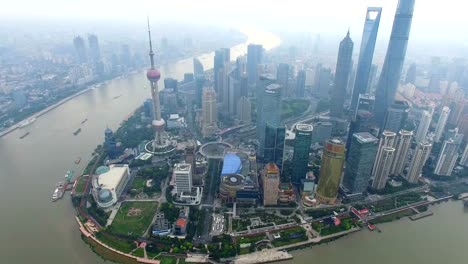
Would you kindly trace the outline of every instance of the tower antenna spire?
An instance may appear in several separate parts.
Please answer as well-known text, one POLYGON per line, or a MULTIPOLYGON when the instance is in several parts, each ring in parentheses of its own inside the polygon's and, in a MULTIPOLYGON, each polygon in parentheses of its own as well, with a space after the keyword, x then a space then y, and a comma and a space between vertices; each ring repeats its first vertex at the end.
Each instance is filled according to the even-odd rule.
POLYGON ((149 53, 151 64, 151 69, 155 69, 154 62, 154 53, 152 47, 151 33, 150 28, 149 16, 147 16, 147 22, 148 32, 149 42, 149 46, 150 50, 149 53))

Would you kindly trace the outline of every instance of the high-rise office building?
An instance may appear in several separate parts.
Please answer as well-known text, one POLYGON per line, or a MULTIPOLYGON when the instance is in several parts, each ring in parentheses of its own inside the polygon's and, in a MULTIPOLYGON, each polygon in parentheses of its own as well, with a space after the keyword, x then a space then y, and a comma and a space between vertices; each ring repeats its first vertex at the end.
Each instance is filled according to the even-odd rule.
POLYGON ((290 71, 290 67, 288 64, 284 63, 280 63, 277 68, 277 81, 282 87, 282 94, 281 92, 282 97, 288 96, 289 94, 288 86, 290 71))
POLYGON ((434 172, 434 174, 444 176, 451 176, 457 160, 458 158, 458 145, 453 139, 449 139, 444 142, 444 143, 442 148, 439 154, 434 172))
POLYGON ((264 162, 273 162, 277 164, 281 171, 283 167, 283 161, 285 140, 286 132, 286 128, 283 124, 283 126, 278 126, 267 123, 265 129, 264 157, 264 162))
POLYGON ((315 92, 319 98, 328 99, 329 97, 332 76, 331 71, 329 68, 320 68, 319 71, 318 75, 318 79, 316 79, 316 90, 315 92))
POLYGON ((342 172, 345 159, 345 146, 343 142, 338 138, 331 138, 326 142, 322 157, 319 180, 318 185, 316 192, 316 197, 319 202, 325 204, 334 204, 336 200, 337 195, 341 179, 342 172))
POLYGON ((254 86, 256 83, 258 79, 258 74, 257 70, 258 66, 262 61, 263 53, 263 49, 262 45, 253 44, 249 44, 247 50, 247 67, 248 81, 249 85, 254 86))
POLYGON ((407 120, 409 111, 410 111, 410 107, 406 101, 394 101, 394 102, 387 110, 385 119, 384 130, 396 132, 400 131, 404 127, 407 120))
POLYGON ((398 134, 398 135, 395 146, 395 156, 390 173, 392 175, 400 175, 402 174, 406 164, 411 143, 413 137, 413 133, 412 131, 400 130, 398 134))
POLYGON ((456 126, 459 122, 466 107, 468 111, 468 103, 465 102, 464 97, 462 92, 459 98, 452 99, 449 105, 450 109, 451 109, 449 117, 447 123, 453 126, 456 126))
POLYGON ((203 91, 202 106, 202 113, 203 117, 202 124, 202 135, 205 137, 209 137, 213 135, 218 129, 217 124, 217 119, 216 98, 216 94, 213 88, 209 87, 205 87, 203 91))
POLYGON ((261 173, 262 184, 263 194, 263 205, 266 206, 273 205, 277 205, 278 201, 278 196, 280 180, 280 171, 275 163, 270 162, 265 165, 264 169, 261 173))
POLYGON ((90 57, 93 63, 95 63, 95 64, 100 62, 100 51, 98 39, 96 35, 92 34, 88 35, 88 41, 90 57))
POLYGON ((376 40, 381 16, 382 8, 378 7, 368 7, 367 9, 361 43, 359 56, 356 75, 356 79, 355 79, 352 97, 351 106, 352 111, 356 111, 357 101, 360 94, 364 94, 368 92, 369 77, 372 65, 373 56, 375 48, 376 40))
POLYGON ((260 120, 257 120, 257 133, 258 131, 257 137, 259 140, 258 156, 263 157, 263 150, 265 142, 265 129, 267 122, 274 126, 279 126, 281 119, 281 86, 278 84, 270 84, 265 88, 262 100, 261 107, 260 120))
POLYGON ((395 149, 394 148, 396 137, 396 133, 389 131, 384 131, 381 136, 379 142, 379 146, 377 152, 376 158, 373 166, 372 173, 372 177, 374 178, 372 186, 373 188, 380 189, 384 188, 390 172, 394 154, 395 149))
POLYGON ((352 63, 353 42, 350 37, 349 31, 348 30, 346 37, 340 42, 337 62, 336 66, 335 79, 331 95, 330 113, 330 117, 341 118, 343 117, 343 106, 345 101, 346 91, 347 86, 349 79, 352 63))
POLYGON ((343 181, 343 185, 352 193, 363 193, 369 184, 369 181, 371 177, 372 169, 377 151, 378 139, 367 132, 353 134, 352 141, 348 150, 349 155, 346 161, 346 166, 343 181))
POLYGON ((199 76, 203 76, 204 78, 204 69, 203 65, 199 59, 197 58, 193 58, 193 72, 195 79, 199 76))
MULTIPOLYGON (((346 149, 349 149, 351 145, 352 139, 353 141, 353 136, 355 133, 366 132, 370 132, 371 130, 372 119, 373 115, 371 112, 362 110, 358 110, 358 111, 355 118, 350 123, 348 135, 346 143, 346 149)), ((350 152, 348 151, 347 150, 346 157, 348 157, 350 152)))
POLYGON ((305 94, 306 76, 306 71, 304 70, 300 70, 297 75, 296 82, 296 89, 295 94, 297 98, 304 98, 305 94))
POLYGON ((247 97, 243 96, 238 100, 237 107, 237 118, 244 124, 250 124, 251 122, 251 105, 250 101, 247 97))
POLYGON ((418 143, 424 140, 425 140, 427 134, 431 123, 432 118, 432 114, 428 111, 423 111, 418 128, 416 133, 415 140, 418 143))
POLYGON ((200 75, 195 78, 195 104, 198 109, 200 109, 202 106, 203 88, 205 84, 205 80, 204 76, 200 75))
POLYGON ((449 107, 445 106, 444 106, 441 112, 440 116, 438 120, 434 134, 434 142, 440 142, 442 136, 445 129, 446 124, 451 110, 449 107))
POLYGON ((296 127, 296 136, 294 142, 294 149, 292 161, 292 177, 291 182, 295 184, 300 184, 302 179, 306 177, 308 162, 309 164, 310 145, 311 147, 312 133, 313 129, 312 125, 304 124, 297 124, 296 127))
POLYGON ((190 193, 192 188, 192 174, 191 165, 187 163, 176 163, 174 166, 173 174, 175 178, 174 183, 175 181, 175 188, 178 195, 179 195, 185 192, 186 193, 190 193))
POLYGON ((375 98, 373 95, 367 94, 359 94, 358 101, 357 100, 356 114, 359 110, 363 110, 368 111, 373 113, 375 104, 375 98))
POLYGON ((248 97, 249 95, 248 82, 248 78, 247 74, 243 72, 243 73, 240 74, 240 96, 248 97))
POLYGON ((219 100, 223 98, 223 93, 227 88, 227 73, 228 75, 227 69, 225 69, 226 65, 230 64, 230 50, 228 49, 220 49, 215 51, 214 62, 213 73, 214 81, 213 79, 214 85, 214 89, 217 94, 219 100))
POLYGON ((414 7, 415 0, 399 0, 394 20, 386 55, 376 92, 376 101, 374 114, 375 116, 375 120, 381 129, 384 125, 385 117, 389 107, 393 104, 395 97, 396 91, 398 87, 406 52, 410 31, 414 7))
POLYGON ((408 69, 406 74, 405 83, 408 83, 415 84, 416 80, 416 64, 414 63, 412 63, 408 69))
POLYGON ((76 36, 73 40, 74 48, 75 48, 77 61, 80 63, 86 63, 87 61, 87 55, 86 50, 85 43, 84 39, 80 36, 76 36))
POLYGON ((406 175, 406 180, 410 183, 416 183, 418 182, 422 172, 422 169, 426 162, 430 154, 431 148, 432 148, 432 144, 424 140, 419 142, 413 155, 410 164, 409 169, 406 175))
POLYGON ((224 95, 226 95, 224 100, 223 101, 223 105, 227 111, 232 116, 234 116, 237 112, 237 103, 240 97, 241 97, 240 92, 240 84, 239 79, 235 76, 236 71, 234 69, 229 75, 228 92, 224 95))

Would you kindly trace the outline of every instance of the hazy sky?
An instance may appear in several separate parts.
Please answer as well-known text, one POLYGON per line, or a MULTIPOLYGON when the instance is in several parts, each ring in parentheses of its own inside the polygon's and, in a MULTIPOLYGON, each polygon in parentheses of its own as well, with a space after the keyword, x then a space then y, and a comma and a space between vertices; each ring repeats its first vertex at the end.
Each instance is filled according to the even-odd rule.
MULTIPOLYGON (((111 20, 143 22, 148 13, 152 20, 175 21, 205 24, 226 25, 235 27, 249 25, 292 31, 307 31, 317 33, 345 33, 350 26, 352 35, 357 37, 361 35, 366 7, 371 6, 382 6, 383 10, 379 35, 388 38, 398 0, 289 0, 285 1, 265 0, 129 0, 2 0, 0 11, 0 16, 21 18, 27 16, 33 19, 39 19, 44 17, 65 18, 80 18, 92 20, 111 20)), ((468 45, 468 21, 466 14, 468 3, 462 0, 416 0, 416 4, 411 35, 413 40, 437 42, 450 42, 468 45)))

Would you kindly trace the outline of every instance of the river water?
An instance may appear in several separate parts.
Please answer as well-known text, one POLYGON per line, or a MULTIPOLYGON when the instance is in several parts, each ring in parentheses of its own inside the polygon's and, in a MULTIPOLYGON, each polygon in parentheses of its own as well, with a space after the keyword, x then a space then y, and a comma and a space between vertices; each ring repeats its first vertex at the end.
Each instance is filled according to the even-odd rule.
MULTIPOLYGON (((62 263, 104 263, 81 239, 77 224, 74 218, 74 211, 67 193, 61 201, 51 203, 51 195, 56 183, 63 180, 65 172, 70 168, 79 173, 84 168, 96 146, 102 143, 105 127, 115 128, 150 95, 144 71, 124 78, 113 80, 107 84, 76 97, 39 118, 32 125, 19 129, 0 139, 0 263, 45 263, 49 264, 62 263), (81 126, 82 132, 74 137, 73 132, 81 126), (74 162, 77 157, 82 157, 82 161, 78 166, 74 162), (18 138, 26 132, 31 133, 23 139, 18 138), (86 123, 80 124, 85 118, 89 119, 86 123)), ((256 30, 243 30, 248 38, 247 42, 231 47, 231 59, 246 53, 248 43, 262 43, 267 50, 280 45, 280 39, 272 34, 256 30)), ((193 71, 192 58, 161 66, 162 78, 171 77, 182 80, 184 73, 193 71)), ((214 52, 200 55, 200 59, 206 69, 212 68, 214 52)))

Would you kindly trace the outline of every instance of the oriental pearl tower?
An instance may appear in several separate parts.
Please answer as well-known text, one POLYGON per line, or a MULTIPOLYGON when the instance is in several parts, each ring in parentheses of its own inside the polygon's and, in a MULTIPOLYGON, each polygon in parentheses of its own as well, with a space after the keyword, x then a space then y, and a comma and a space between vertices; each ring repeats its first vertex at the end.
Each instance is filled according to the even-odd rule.
POLYGON ((157 83, 161 76, 159 70, 155 68, 154 61, 154 53, 152 47, 151 34, 149 22, 149 17, 148 19, 148 26, 149 46, 150 50, 149 52, 151 67, 147 72, 147 77, 150 83, 152 100, 153 105, 154 119, 152 122, 152 125, 155 131, 155 135, 154 140, 150 141, 145 147, 147 152, 151 153, 155 155, 162 155, 167 154, 171 152, 175 149, 170 139, 165 131, 165 122, 161 115, 159 95, 159 92, 157 83))

